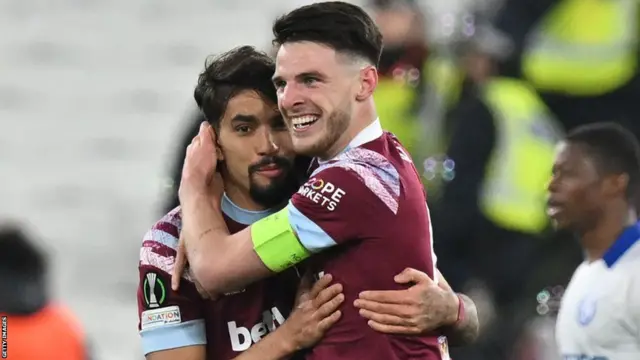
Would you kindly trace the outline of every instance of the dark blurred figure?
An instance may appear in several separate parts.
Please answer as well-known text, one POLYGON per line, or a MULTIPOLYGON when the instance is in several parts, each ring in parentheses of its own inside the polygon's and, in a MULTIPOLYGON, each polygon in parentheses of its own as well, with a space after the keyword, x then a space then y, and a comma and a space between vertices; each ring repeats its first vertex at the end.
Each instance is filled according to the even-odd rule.
POLYGON ((14 360, 49 360, 54 359, 77 360, 85 360, 89 358, 84 335, 79 324, 73 315, 64 306, 55 303, 49 298, 48 279, 48 266, 45 256, 18 227, 12 226, 0 227, 0 314, 6 321, 7 358, 14 360))
POLYGON ((476 346, 452 350, 452 358, 459 360, 508 360, 522 328, 535 311, 535 290, 528 290, 528 283, 538 267, 548 224, 544 208, 545 201, 544 186, 549 177, 555 145, 561 134, 560 127, 535 90, 526 82, 514 78, 497 76, 488 78, 479 84, 468 78, 463 81, 459 101, 446 116, 450 129, 445 160, 439 165, 447 180, 442 186, 441 195, 437 202, 432 203, 433 227, 438 266, 454 288, 473 293, 469 286, 478 280, 486 288, 495 308, 496 318, 482 325, 481 338, 476 346), (523 306, 523 298, 534 302, 523 306))
POLYGON ((383 128, 395 134, 412 156, 416 153, 418 144, 422 139, 422 129, 418 119, 418 111, 424 96, 423 78, 422 74, 424 65, 428 52, 426 40, 425 18, 420 9, 412 0, 372 0, 369 4, 372 15, 384 38, 384 46, 379 65, 379 81, 374 96, 376 103, 376 109, 383 128))
POLYGON ((579 125, 601 121, 615 121, 629 128, 636 136, 640 136, 640 101, 640 73, 638 69, 638 2, 633 0, 602 1, 598 0, 506 0, 489 27, 481 28, 476 37, 476 53, 468 59, 468 69, 476 81, 491 75, 497 61, 507 64, 510 75, 527 79, 540 93, 547 105, 563 124, 567 131, 579 125))

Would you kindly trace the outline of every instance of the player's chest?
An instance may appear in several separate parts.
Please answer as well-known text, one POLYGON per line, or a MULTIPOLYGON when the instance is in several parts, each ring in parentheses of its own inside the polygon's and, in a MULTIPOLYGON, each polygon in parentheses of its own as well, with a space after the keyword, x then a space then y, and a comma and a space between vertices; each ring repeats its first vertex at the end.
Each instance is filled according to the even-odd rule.
POLYGON ((600 355, 608 349, 621 349, 636 350, 637 345, 635 340, 636 330, 627 318, 628 314, 626 310, 628 306, 625 291, 628 285, 628 279, 610 271, 596 271, 592 269, 587 269, 573 278, 563 297, 557 323, 557 338, 561 351, 566 354, 581 354, 600 355))
POLYGON ((245 351, 284 323, 291 310, 295 296, 295 283, 279 281, 284 279, 273 279, 253 284, 242 290, 225 296, 215 301, 207 302, 205 309, 205 323, 207 336, 208 360, 225 360, 237 357, 241 352, 245 351))

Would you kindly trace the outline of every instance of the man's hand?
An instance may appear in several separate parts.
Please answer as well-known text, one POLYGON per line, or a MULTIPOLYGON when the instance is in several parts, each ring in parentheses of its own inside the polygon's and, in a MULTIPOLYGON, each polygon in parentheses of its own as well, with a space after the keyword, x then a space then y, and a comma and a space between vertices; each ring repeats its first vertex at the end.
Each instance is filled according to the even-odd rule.
POLYGON ((458 320, 459 298, 451 289, 448 284, 440 274, 437 284, 426 274, 417 270, 408 268, 401 273, 395 276, 394 280, 400 284, 412 284, 408 289, 395 291, 364 291, 353 304, 360 309, 360 315, 368 319, 368 323, 374 330, 386 333, 416 335, 454 324, 458 320))
MULTIPOLYGON (((171 287, 173 291, 178 291, 180 283, 182 276, 187 269, 188 264, 187 261, 185 244, 183 235, 181 232, 179 240, 179 244, 176 251, 176 257, 174 263, 174 267, 172 273, 171 283, 171 287)), ((201 285, 196 279, 192 279, 198 292, 203 299, 213 300, 217 299, 219 295, 211 293, 204 289, 201 285)))
POLYGON ((215 134, 211 126, 207 123, 203 122, 200 127, 199 133, 193 139, 191 143, 187 148, 186 153, 179 190, 179 197, 181 205, 199 195, 211 196, 212 200, 219 199, 222 193, 223 186, 221 179, 215 179, 216 175, 216 168, 218 159, 216 145, 216 139, 215 134))
POLYGON ((313 346, 318 342, 329 328, 339 320, 341 313, 338 309, 344 300, 344 296, 342 293, 342 285, 338 284, 329 285, 333 276, 326 274, 311 287, 311 278, 308 273, 302 280, 298 292, 295 308, 285 323, 281 326, 280 331, 287 332, 286 338, 291 339, 293 351, 296 351, 313 346))

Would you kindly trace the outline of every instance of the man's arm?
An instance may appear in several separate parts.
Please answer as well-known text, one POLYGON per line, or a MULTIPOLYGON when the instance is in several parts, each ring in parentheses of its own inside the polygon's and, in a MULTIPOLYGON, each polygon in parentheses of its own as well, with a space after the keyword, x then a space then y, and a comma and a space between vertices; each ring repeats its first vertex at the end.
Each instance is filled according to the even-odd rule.
POLYGON ((395 281, 402 284, 413 284, 408 289, 396 291, 366 291, 360 294, 359 299, 353 304, 360 309, 360 315, 370 320, 369 325, 377 331, 393 334, 403 334, 414 335, 436 331, 442 331, 454 346, 466 345, 474 342, 478 335, 479 329, 477 311, 474 302, 465 295, 454 293, 442 275, 437 271, 437 284, 426 274, 414 269, 407 269, 395 277, 395 281))
POLYGON ((180 292, 173 291, 169 286, 170 274, 173 269, 178 241, 178 231, 180 224, 179 210, 174 210, 157 223, 145 235, 140 253, 139 272, 139 283, 137 293, 139 321, 138 327, 141 337, 143 352, 148 360, 171 360, 175 359, 204 360, 206 339, 202 307, 202 301, 193 283, 186 275, 182 280, 180 292))
POLYGON ((206 347, 203 345, 198 345, 196 346, 190 346, 179 348, 164 350, 156 352, 150 353, 145 356, 146 360, 206 360, 206 347))
POLYGON ((353 215, 364 218, 372 218, 371 209, 379 209, 380 205, 374 202, 378 200, 357 176, 355 172, 336 167, 324 170, 308 181, 292 199, 286 208, 255 223, 243 231, 230 235, 222 217, 218 202, 205 195, 192 197, 188 202, 183 201, 184 236, 188 261, 195 279, 209 292, 218 293, 240 288, 299 263, 314 253, 320 252, 353 238, 359 229, 353 215), (325 187, 316 189, 320 185, 325 187))
POLYGON ((443 333, 447 336, 449 343, 453 346, 462 346, 474 343, 479 334, 479 322, 477 314, 477 310, 474 302, 466 295, 458 293, 460 303, 459 318, 454 325, 442 327, 443 333))

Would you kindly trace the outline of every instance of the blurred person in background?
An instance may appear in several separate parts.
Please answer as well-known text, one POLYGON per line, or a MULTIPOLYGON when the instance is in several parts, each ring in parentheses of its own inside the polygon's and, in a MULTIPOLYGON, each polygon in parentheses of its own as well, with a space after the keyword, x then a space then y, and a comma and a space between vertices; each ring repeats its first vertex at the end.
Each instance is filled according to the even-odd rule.
POLYGON ((417 116, 423 91, 422 82, 422 69, 427 55, 426 32, 424 21, 424 16, 412 0, 371 0, 369 4, 373 18, 383 35, 384 45, 379 64, 379 82, 374 95, 377 111, 383 128, 395 134, 411 155, 415 153, 417 144, 421 138, 421 128, 417 116))
POLYGON ((638 70, 638 4, 636 0, 504 0, 504 4, 498 11, 489 26, 481 27, 475 37, 476 52, 469 59, 468 66, 471 76, 479 80, 488 76, 494 71, 496 62, 507 63, 511 75, 527 79, 540 93, 545 102, 563 124, 567 130, 579 125, 606 119, 623 124, 638 136, 640 135, 640 122, 636 121, 640 114, 640 78, 638 70))
POLYGON ((55 358, 70 360, 90 360, 86 338, 79 323, 66 307, 52 300, 49 293, 48 274, 49 269, 45 255, 19 227, 14 225, 1 225, 0 233, 0 314, 6 321, 6 354, 8 359, 21 360, 49 360, 55 358))
MULTIPOLYGON (((534 307, 525 315, 519 306, 526 287, 523 282, 527 281, 535 267, 537 252, 548 223, 544 209, 544 189, 553 157, 554 146, 560 138, 560 126, 533 88, 526 82, 506 76, 488 77, 478 84, 463 73, 455 93, 456 99, 444 116, 449 130, 446 136, 446 156, 439 166, 444 180, 440 196, 433 206, 433 226, 436 251, 439 257, 439 267, 454 289, 470 290, 469 286, 477 281, 486 289, 497 316, 482 323, 484 330, 477 346, 452 352, 455 359, 508 359, 527 315, 532 315, 534 307)), ((424 166, 429 167, 434 160, 427 160, 424 166)))
POLYGON ((559 351, 563 359, 587 359, 634 360, 640 358, 640 224, 634 202, 635 195, 640 189, 640 143, 630 132, 619 125, 611 123, 600 123, 580 127, 571 132, 559 146, 553 166, 551 181, 548 186, 549 198, 547 211, 556 228, 573 231, 577 236, 584 252, 585 259, 575 271, 562 300, 556 326, 556 334, 559 351))

